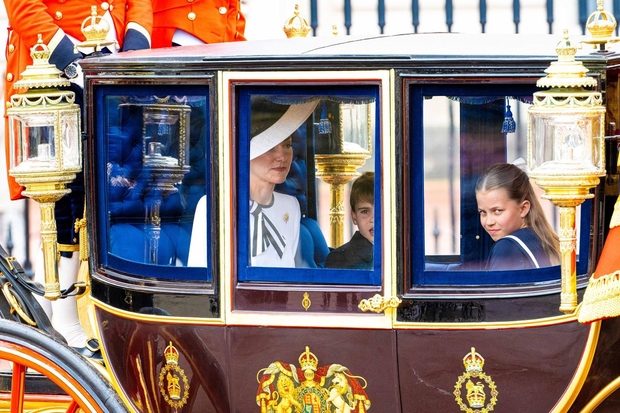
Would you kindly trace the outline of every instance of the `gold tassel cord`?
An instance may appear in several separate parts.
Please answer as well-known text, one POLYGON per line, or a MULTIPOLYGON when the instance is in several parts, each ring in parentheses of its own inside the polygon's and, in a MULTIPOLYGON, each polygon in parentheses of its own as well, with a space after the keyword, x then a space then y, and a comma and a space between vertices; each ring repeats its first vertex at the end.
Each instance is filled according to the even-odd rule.
POLYGON ((620 267, 617 252, 617 245, 620 241, 617 231, 620 231, 620 218, 620 196, 616 201, 610 223, 610 231, 605 242, 601 256, 595 271, 590 278, 579 310, 578 321, 582 323, 586 323, 612 317, 620 316, 620 267), (597 276, 597 273, 603 275, 597 276))
POLYGON ((616 271, 598 278, 594 278, 594 275, 590 278, 588 286, 584 294, 583 302, 579 312, 578 321, 582 323, 586 323, 606 318, 615 317, 620 315, 620 269, 616 271))
POLYGON ((86 229, 86 217, 81 219, 76 219, 74 226, 74 231, 79 234, 80 256, 80 261, 87 261, 89 256, 88 239, 88 235, 86 229))

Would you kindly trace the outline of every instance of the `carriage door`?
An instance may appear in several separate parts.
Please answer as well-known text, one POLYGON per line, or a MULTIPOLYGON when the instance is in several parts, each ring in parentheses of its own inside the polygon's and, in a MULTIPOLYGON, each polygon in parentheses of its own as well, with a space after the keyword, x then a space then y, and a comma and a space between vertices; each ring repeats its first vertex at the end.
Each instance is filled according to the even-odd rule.
MULTIPOLYGON (((391 193, 384 184, 391 176, 393 163, 382 161, 391 154, 389 104, 387 83, 390 72, 312 72, 225 73, 222 77, 222 112, 224 145, 221 199, 225 202, 223 217, 226 228, 223 245, 228 247, 222 272, 226 289, 226 323, 233 326, 232 351, 240 355, 258 372, 275 362, 301 364, 299 372, 289 385, 301 392, 314 392, 301 376, 312 368, 311 377, 328 385, 336 375, 325 376, 333 362, 385 390, 386 400, 396 400, 395 336, 390 329, 392 308, 385 309, 392 286, 391 238, 391 193), (351 211, 351 197, 357 199, 356 211, 351 211), (301 360, 309 357, 316 363, 311 367, 301 360), (257 355, 256 343, 261 344, 257 355)), ((265 382, 277 382, 278 378, 260 373, 265 382)), ((359 400, 368 398, 361 385, 358 389, 359 400)), ((308 393, 308 404, 315 397, 308 393)))

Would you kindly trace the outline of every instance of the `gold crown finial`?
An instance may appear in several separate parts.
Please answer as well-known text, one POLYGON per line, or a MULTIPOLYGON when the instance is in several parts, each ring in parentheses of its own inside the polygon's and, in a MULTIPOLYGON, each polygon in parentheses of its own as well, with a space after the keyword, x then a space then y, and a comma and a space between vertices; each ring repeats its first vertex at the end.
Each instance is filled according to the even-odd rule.
POLYGON ((21 73, 21 79, 14 84, 14 89, 19 89, 26 88, 30 89, 35 88, 44 88, 65 86, 69 86, 70 82, 61 76, 62 72, 56 68, 56 66, 49 63, 49 58, 51 54, 48 46, 42 42, 42 35, 38 33, 38 42, 30 50, 30 54, 33 61, 33 65, 28 65, 25 70, 21 73))
POLYGON ((583 40, 584 43, 596 45, 598 44, 600 51, 605 51, 605 44, 619 41, 620 39, 612 35, 617 25, 616 20, 612 14, 603 9, 603 0, 597 0, 597 10, 590 15, 587 20, 585 26, 590 34, 590 37, 583 40))
POLYGON ((612 33, 616 27, 616 21, 613 15, 604 10, 603 5, 603 0, 597 0, 597 10, 590 15, 586 23, 586 27, 594 39, 606 40, 612 37, 612 33))
POLYGON ((311 28, 308 23, 304 18, 300 16, 299 7, 298 3, 295 6, 294 16, 286 20, 283 29, 287 37, 287 38, 298 37, 306 37, 309 32, 310 32, 311 28))
POLYGON ((110 25, 104 17, 98 15, 97 10, 97 6, 91 6, 91 12, 90 16, 83 20, 81 27, 81 31, 86 40, 77 44, 73 51, 77 53, 79 48, 93 49, 95 53, 100 51, 105 47, 114 45, 118 50, 119 46, 116 40, 108 40, 107 37, 111 29, 110 25))
POLYGON ((558 60, 563 61, 574 61, 574 57, 577 52, 577 48, 571 41, 568 33, 568 29, 563 29, 563 38, 556 45, 556 52, 558 56, 558 60))
POLYGON ((595 78, 586 75, 588 70, 581 61, 576 61, 575 56, 578 48, 570 39, 568 35, 568 30, 564 29, 563 39, 556 44, 556 51, 558 56, 558 60, 551 63, 549 67, 544 71, 548 75, 542 78, 537 81, 537 86, 540 87, 556 88, 561 87, 594 87, 598 84, 595 78))
POLYGON ((110 26, 108 22, 102 17, 98 15, 97 10, 97 6, 91 6, 91 16, 87 17, 82 23, 81 30, 87 40, 92 42, 97 41, 101 41, 105 40, 110 30, 110 26))
POLYGON ((166 348, 164 352, 164 355, 166 360, 166 364, 178 365, 179 355, 179 353, 177 349, 173 346, 171 342, 170 342, 168 346, 166 348))
POLYGON ((31 55, 34 64, 48 64, 51 53, 48 47, 43 42, 42 38, 42 34, 38 34, 38 38, 37 43, 31 49, 31 55))
POLYGON ((306 346, 305 352, 301 354, 299 358, 300 368, 304 371, 308 370, 316 371, 318 364, 318 358, 310 351, 308 346, 306 346))

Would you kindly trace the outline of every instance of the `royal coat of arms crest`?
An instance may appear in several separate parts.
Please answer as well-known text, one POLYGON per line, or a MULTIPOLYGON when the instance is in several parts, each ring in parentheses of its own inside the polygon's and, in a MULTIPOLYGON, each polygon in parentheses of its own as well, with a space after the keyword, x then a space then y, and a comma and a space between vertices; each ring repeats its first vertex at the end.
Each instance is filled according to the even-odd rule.
POLYGON ((332 364, 328 366, 318 366, 318 359, 306 345, 305 351, 299 356, 300 367, 278 361, 273 362, 266 368, 259 371, 257 376, 258 386, 256 400, 261 413, 362 413, 367 412, 371 404, 365 391, 367 383, 363 377, 352 375, 348 368, 339 364, 332 364))

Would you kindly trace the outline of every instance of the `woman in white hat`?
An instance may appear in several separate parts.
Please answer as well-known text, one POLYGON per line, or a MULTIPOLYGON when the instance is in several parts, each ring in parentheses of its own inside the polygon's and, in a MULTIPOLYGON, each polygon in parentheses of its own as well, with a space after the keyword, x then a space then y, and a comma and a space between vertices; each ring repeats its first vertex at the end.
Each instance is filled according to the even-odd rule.
POLYGON ((250 215, 249 219, 250 235, 250 260, 252 266, 287 267, 304 266, 298 257, 296 260, 299 238, 301 213, 299 203, 295 197, 275 192, 275 186, 285 181, 289 171, 293 157, 292 135, 309 117, 317 105, 317 101, 291 105, 278 105, 262 97, 252 98, 250 157, 250 215), (287 109, 283 115, 279 116, 283 109, 287 109), (273 123, 274 114, 278 119, 273 123))
MULTIPOLYGON (((309 118, 318 101, 292 105, 278 105, 264 97, 254 96, 251 103, 250 180, 250 214, 249 218, 250 236, 250 265, 270 267, 302 267, 307 266, 297 254, 301 215, 299 203, 295 197, 275 192, 275 186, 286 180, 293 159, 292 134, 309 118)), ((203 196, 197 205, 189 251, 188 266, 207 266, 205 251, 207 247, 206 222, 206 196, 203 196)))

